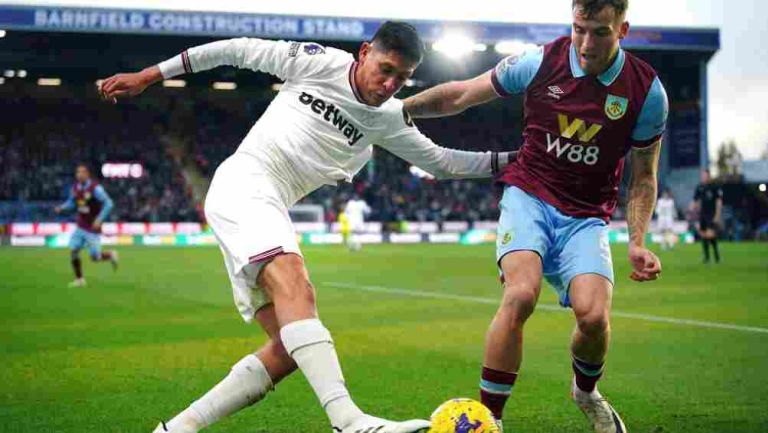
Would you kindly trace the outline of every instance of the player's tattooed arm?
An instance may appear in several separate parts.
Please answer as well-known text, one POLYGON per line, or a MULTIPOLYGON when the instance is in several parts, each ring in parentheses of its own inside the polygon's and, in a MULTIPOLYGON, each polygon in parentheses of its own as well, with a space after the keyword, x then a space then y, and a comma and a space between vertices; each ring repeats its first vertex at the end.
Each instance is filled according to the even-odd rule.
POLYGON ((465 81, 454 81, 441 84, 419 93, 404 100, 405 110, 414 118, 430 118, 454 115, 462 112, 470 107, 490 101, 498 97, 491 82, 491 72, 489 71, 479 76, 465 81))
POLYGON ((627 219, 631 244, 643 247, 645 235, 652 217, 657 197, 657 177, 659 158, 661 146, 661 139, 649 146, 642 148, 633 148, 631 155, 631 178, 629 188, 629 196, 627 208, 627 219))

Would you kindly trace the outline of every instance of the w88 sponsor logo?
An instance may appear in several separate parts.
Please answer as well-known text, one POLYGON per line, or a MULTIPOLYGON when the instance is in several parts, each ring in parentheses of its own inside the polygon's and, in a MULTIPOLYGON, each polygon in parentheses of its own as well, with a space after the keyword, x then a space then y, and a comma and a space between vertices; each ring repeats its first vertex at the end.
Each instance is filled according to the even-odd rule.
POLYGON ((583 163, 587 165, 594 165, 598 162, 600 150, 598 146, 586 144, 573 144, 569 142, 561 143, 561 139, 570 139, 576 137, 581 143, 589 143, 596 137, 602 128, 602 125, 596 123, 589 125, 583 120, 577 118, 572 121, 564 114, 557 113, 558 124, 561 136, 553 140, 551 135, 547 132, 547 153, 554 153, 559 158, 564 157, 571 162, 576 163, 583 163))
POLYGON ((589 145, 573 144, 569 142, 561 142, 561 137, 552 140, 552 136, 547 133, 547 152, 555 154, 559 158, 564 158, 573 163, 583 163, 587 165, 595 165, 599 159, 600 148, 596 145, 589 145))

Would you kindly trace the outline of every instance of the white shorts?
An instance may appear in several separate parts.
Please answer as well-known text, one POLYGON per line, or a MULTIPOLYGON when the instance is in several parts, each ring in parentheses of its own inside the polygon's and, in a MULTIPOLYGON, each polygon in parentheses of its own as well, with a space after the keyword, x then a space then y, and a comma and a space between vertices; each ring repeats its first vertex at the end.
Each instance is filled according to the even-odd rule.
POLYGON ((260 165, 258 161, 244 154, 233 154, 219 166, 210 184, 205 203, 205 213, 207 220, 219 243, 230 280, 237 309, 246 322, 251 322, 259 309, 271 303, 271 299, 263 288, 259 287, 257 279, 264 265, 280 254, 289 253, 301 255, 295 230, 289 216, 288 210, 272 178, 260 165))
POLYGON ((348 220, 349 222, 350 231, 354 233, 360 233, 365 231, 365 225, 364 220, 360 219, 352 218, 348 220))
POLYGON ((673 231, 674 227, 674 218, 659 217, 657 223, 657 230, 661 232, 668 231, 673 231))

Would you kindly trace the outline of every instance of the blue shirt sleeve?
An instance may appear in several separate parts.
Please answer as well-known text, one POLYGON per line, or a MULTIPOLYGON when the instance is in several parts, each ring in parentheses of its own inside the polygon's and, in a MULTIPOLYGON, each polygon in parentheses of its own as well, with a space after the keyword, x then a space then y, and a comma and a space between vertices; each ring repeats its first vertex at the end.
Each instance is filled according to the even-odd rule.
POLYGON ((94 197, 102 203, 102 208, 97 218, 98 220, 103 222, 113 208, 113 202, 102 186, 98 185, 94 190, 94 197))
POLYGON ((536 75, 543 61, 543 47, 535 50, 528 51, 520 55, 509 56, 501 60, 493 70, 491 78, 494 88, 499 95, 503 97, 524 93, 536 75))
POLYGON ((71 189, 70 189, 68 198, 67 199, 64 203, 60 205, 60 208, 65 211, 70 211, 74 209, 75 209, 75 204, 74 195, 71 189))
POLYGON ((649 90, 632 134, 632 139, 636 141, 646 141, 654 139, 661 135, 665 130, 669 107, 667 95, 663 86, 658 77, 656 77, 649 90))

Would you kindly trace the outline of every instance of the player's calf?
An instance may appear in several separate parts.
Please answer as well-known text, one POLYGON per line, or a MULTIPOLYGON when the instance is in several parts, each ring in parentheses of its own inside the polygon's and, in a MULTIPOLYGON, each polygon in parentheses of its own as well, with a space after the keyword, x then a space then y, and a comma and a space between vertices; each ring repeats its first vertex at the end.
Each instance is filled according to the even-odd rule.
POLYGON ((577 325, 573 335, 572 348, 572 366, 574 373, 576 386, 587 393, 595 390, 597 382, 602 376, 604 365, 604 361, 610 336, 610 327, 607 313, 591 311, 585 314, 577 315, 577 325))
POLYGON ((539 285, 526 284, 522 281, 507 281, 504 286, 505 290, 501 304, 492 322, 486 338, 486 353, 480 381, 480 395, 482 403, 489 408, 497 420, 501 420, 505 404, 509 398, 518 375, 517 373, 522 359, 522 334, 523 326, 534 310, 538 295, 539 285))
POLYGON ((234 365, 228 375, 212 389, 167 423, 163 422, 155 429, 155 433, 163 432, 178 433, 195 433, 219 420, 255 403, 261 400, 270 390, 274 389, 274 383, 264 364, 257 356, 250 354, 243 358, 234 365))
POLYGON ((74 280, 68 284, 68 287, 83 287, 87 284, 83 276, 82 268, 82 264, 81 260, 79 256, 79 250, 72 249, 70 253, 70 259, 73 272, 75 276, 75 280, 74 280))

